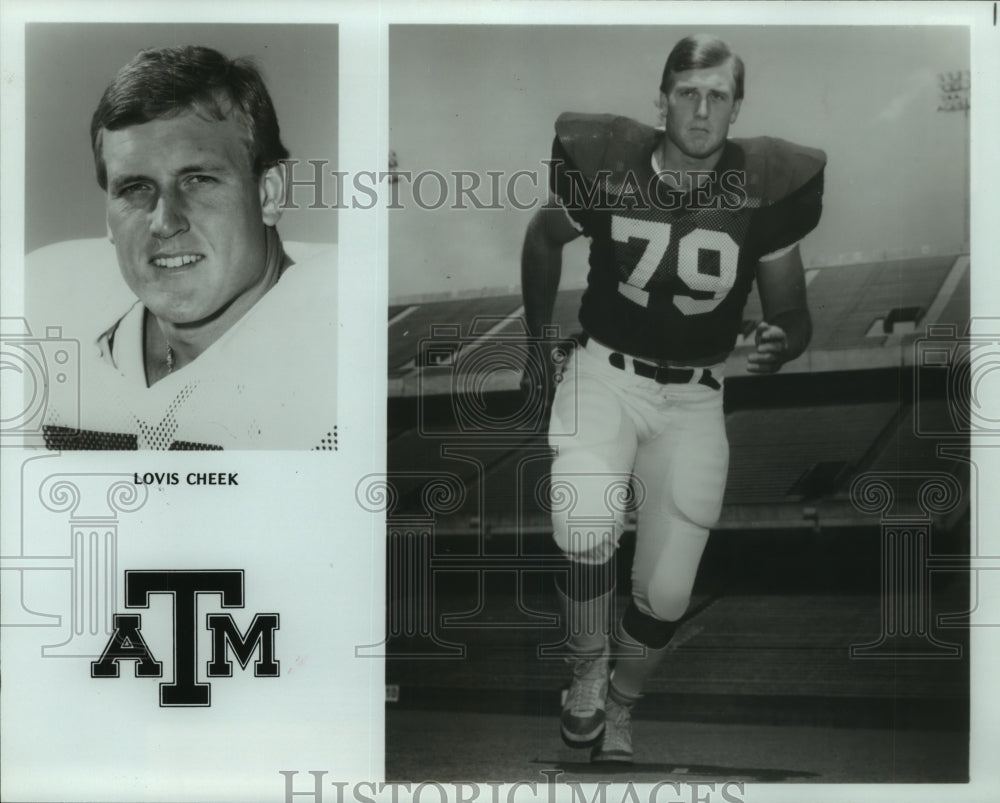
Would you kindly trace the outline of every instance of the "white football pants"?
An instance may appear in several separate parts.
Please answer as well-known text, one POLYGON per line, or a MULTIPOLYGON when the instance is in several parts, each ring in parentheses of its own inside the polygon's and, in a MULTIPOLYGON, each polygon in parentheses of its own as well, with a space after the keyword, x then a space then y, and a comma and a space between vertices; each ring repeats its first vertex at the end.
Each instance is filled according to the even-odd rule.
MULTIPOLYGON (((633 373, 629 358, 624 371, 608 363, 607 348, 591 340, 573 353, 554 398, 548 443, 558 451, 552 467, 550 494, 555 541, 571 560, 599 565, 611 559, 624 527, 630 477, 637 511, 637 545, 632 570, 632 595, 639 610, 660 620, 675 621, 685 613, 708 534, 720 516, 727 475, 729 450, 724 423, 722 391, 699 384, 661 384, 633 373)), ((723 365, 711 367, 713 377, 722 382, 723 365)))

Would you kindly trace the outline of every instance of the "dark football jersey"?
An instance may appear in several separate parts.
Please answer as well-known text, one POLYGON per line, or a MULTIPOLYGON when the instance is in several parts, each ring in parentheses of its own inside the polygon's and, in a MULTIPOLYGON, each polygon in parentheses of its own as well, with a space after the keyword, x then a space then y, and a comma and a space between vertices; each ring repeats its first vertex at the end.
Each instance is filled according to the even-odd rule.
POLYGON ((675 361, 697 361, 732 350, 742 323, 742 314, 759 258, 797 242, 817 225, 820 217, 825 153, 773 138, 727 140, 718 164, 704 175, 698 189, 684 194, 663 180, 654 169, 651 158, 662 142, 663 132, 623 117, 566 113, 557 120, 550 179, 551 189, 591 243, 588 282, 581 305, 580 322, 587 333, 606 345, 636 356, 675 361))

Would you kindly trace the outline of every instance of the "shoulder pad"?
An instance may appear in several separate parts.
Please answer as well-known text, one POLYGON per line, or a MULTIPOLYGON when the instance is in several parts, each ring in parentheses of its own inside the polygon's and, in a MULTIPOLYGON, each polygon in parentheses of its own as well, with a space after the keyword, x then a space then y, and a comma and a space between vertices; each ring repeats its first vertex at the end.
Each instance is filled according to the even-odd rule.
POLYGON ((48 245, 31 252, 25 258, 27 282, 25 296, 25 313, 34 337, 44 337, 48 326, 62 327, 62 336, 88 343, 93 342, 99 333, 111 326, 136 301, 136 297, 122 278, 114 247, 106 237, 65 241, 48 245))
POLYGON ((589 179, 602 170, 608 170, 615 174, 639 167, 645 151, 651 153, 657 138, 656 130, 626 117, 608 114, 583 114, 569 112, 561 114, 555 124, 556 137, 577 168, 589 179))
POLYGON ((742 151, 743 165, 747 178, 746 186, 750 195, 761 199, 767 204, 773 204, 800 189, 822 172, 826 163, 826 154, 821 150, 810 148, 776 138, 762 137, 749 139, 735 139, 730 141, 742 151))

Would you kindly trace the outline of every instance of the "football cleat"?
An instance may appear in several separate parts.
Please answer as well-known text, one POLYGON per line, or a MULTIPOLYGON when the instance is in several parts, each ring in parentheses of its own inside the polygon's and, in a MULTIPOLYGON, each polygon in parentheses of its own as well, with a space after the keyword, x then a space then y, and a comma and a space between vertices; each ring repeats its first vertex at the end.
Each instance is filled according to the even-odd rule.
POLYGON ((593 747, 590 760, 594 763, 623 764, 633 764, 633 753, 631 733, 631 705, 624 705, 618 702, 613 696, 609 696, 606 703, 605 724, 603 736, 598 744, 593 747))
POLYGON ((583 747, 591 744, 599 737, 604 727, 605 717, 605 707, 609 678, 609 664, 607 655, 602 655, 592 658, 577 658, 572 660, 573 668, 573 678, 569 689, 565 696, 561 716, 561 730, 564 741, 571 747, 583 747))

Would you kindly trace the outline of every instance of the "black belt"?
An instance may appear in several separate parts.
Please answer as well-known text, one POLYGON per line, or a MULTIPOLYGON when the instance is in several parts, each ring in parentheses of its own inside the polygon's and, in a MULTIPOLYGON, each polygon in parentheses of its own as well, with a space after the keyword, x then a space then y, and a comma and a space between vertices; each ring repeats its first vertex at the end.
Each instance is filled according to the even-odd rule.
MULTIPOLYGON (((697 369, 689 368, 683 368, 646 363, 634 358, 630 358, 636 375, 652 379, 659 384, 691 384, 697 369)), ((721 390, 721 383, 713 377, 709 368, 703 368, 696 382, 716 390, 721 390)), ((627 357, 619 352, 612 352, 608 358, 611 365, 620 370, 626 370, 627 357)))

